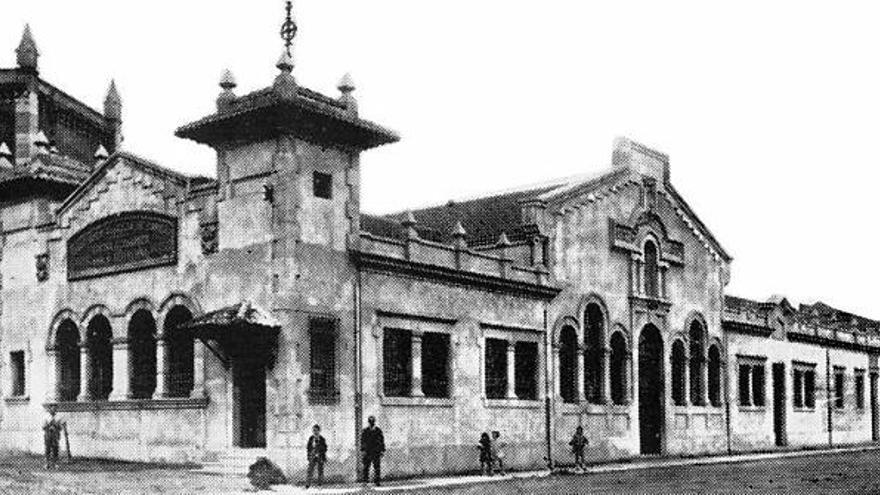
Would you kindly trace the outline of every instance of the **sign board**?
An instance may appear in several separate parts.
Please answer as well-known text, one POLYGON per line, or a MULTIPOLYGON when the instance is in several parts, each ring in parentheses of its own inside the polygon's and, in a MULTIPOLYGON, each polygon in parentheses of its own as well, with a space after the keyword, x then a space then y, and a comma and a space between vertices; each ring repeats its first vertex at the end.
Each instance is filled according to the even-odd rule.
POLYGON ((132 211, 119 213, 96 221, 80 230, 69 239, 67 245, 67 268, 69 280, 77 280, 161 266, 177 264, 177 239, 178 227, 176 218, 162 214, 144 211, 132 211))

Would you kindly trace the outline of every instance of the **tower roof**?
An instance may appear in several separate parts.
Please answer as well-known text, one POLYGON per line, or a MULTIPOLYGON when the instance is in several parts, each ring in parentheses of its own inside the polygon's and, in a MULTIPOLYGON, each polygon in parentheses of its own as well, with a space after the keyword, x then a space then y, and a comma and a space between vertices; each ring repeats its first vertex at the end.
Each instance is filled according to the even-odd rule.
POLYGON ((32 35, 29 25, 25 25, 20 44, 16 50, 18 67, 35 71, 36 71, 38 67, 39 52, 35 41, 32 35))

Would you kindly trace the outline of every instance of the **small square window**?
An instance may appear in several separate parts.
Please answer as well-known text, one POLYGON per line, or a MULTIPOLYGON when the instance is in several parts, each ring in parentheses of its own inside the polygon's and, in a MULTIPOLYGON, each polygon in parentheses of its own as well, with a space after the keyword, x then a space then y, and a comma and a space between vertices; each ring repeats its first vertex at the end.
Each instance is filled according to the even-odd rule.
POLYGON ((313 174, 313 193, 315 197, 325 199, 332 199, 332 193, 333 185, 332 174, 314 171, 313 174))
POLYGON ((25 356, 23 351, 10 352, 10 362, 12 383, 11 386, 11 395, 13 396, 20 397, 25 395, 25 356))

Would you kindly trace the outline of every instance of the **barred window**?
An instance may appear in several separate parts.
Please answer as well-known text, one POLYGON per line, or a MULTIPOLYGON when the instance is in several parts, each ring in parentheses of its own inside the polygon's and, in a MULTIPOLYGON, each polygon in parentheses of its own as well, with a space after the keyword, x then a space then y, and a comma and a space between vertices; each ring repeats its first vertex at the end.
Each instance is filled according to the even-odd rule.
POLYGON ((626 340, 620 332, 616 332, 612 335, 611 342, 610 371, 610 390, 612 403, 616 405, 622 405, 627 403, 628 378, 627 373, 628 354, 627 351, 626 340))
POLYGON ((811 409, 815 407, 815 371, 811 369, 804 372, 804 406, 811 409))
POLYGON ((426 397, 445 398, 450 397, 450 338, 449 334, 428 332, 423 335, 422 346, 422 391, 426 397))
POLYGON ((815 407, 815 364, 795 362, 793 365, 793 407, 798 408, 811 409, 815 407))
POLYGON ((752 359, 740 360, 738 367, 739 400, 740 406, 754 406, 761 407, 765 405, 765 360, 754 358, 752 359))
POLYGON ((15 351, 10 353, 11 382, 11 396, 15 396, 19 397, 25 395, 25 355, 24 351, 15 351))
POLYGON ((309 393, 311 400, 326 400, 335 398, 337 393, 336 374, 336 342, 337 334, 335 321, 328 318, 310 318, 309 323, 309 340, 310 380, 309 393))
POLYGON ((411 370, 412 364, 412 333, 406 330, 389 328, 384 330, 383 345, 383 381, 385 395, 391 397, 407 397, 411 395, 412 389, 412 374, 411 370))
POLYGON ((485 383, 486 397, 490 399, 502 399, 506 397, 507 383, 507 353, 508 341, 500 339, 487 338, 485 342, 485 383))
POLYGON ((589 303, 586 308, 584 317, 585 325, 585 374, 584 378, 586 399, 591 403, 603 403, 602 389, 605 355, 603 342, 605 329, 605 318, 601 307, 595 303, 589 303))
POLYGON ((515 393, 518 399, 533 400, 537 399, 537 381, 538 359, 538 345, 534 342, 521 342, 515 343, 515 393))
POLYGON ((796 408, 804 408, 804 388, 803 384, 804 380, 804 370, 795 369, 793 376, 793 406, 796 408))
POLYGON ((690 400, 692 404, 699 405, 704 405, 703 368, 705 364, 704 358, 705 330, 701 323, 697 321, 692 321, 689 331, 690 357, 689 364, 690 392, 690 400))

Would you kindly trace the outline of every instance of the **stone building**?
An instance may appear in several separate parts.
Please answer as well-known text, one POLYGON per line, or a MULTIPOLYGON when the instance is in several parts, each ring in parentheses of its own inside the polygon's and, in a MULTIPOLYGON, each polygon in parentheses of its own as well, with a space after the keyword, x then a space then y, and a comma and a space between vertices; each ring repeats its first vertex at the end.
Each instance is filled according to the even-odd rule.
POLYGON ((354 479, 358 468, 358 431, 371 414, 386 431, 385 471, 394 477, 477 470, 476 443, 482 431, 499 430, 506 442, 509 466, 521 470, 569 462, 567 442, 576 426, 583 425, 591 441, 590 457, 603 459, 849 444, 878 440, 877 381, 880 323, 820 304, 795 307, 782 297, 761 303, 724 295, 732 259, 672 185, 668 156, 624 138, 615 143, 610 167, 604 172, 398 214, 370 215, 360 212, 360 153, 398 141, 396 133, 360 117, 351 79, 344 77, 334 98, 297 85, 289 49, 279 58, 277 78, 266 88, 238 96, 232 73, 223 73, 216 113, 180 128, 176 135, 216 150, 215 177, 185 176, 122 150, 122 102, 113 84, 100 113, 40 78, 38 45, 25 29, 15 68, 0 70, 0 364, 0 449, 41 451, 39 416, 48 405, 62 412, 77 455, 222 465, 234 469, 264 454, 296 476, 305 468, 304 446, 312 424, 321 424, 330 445, 328 471, 334 478, 354 479))

